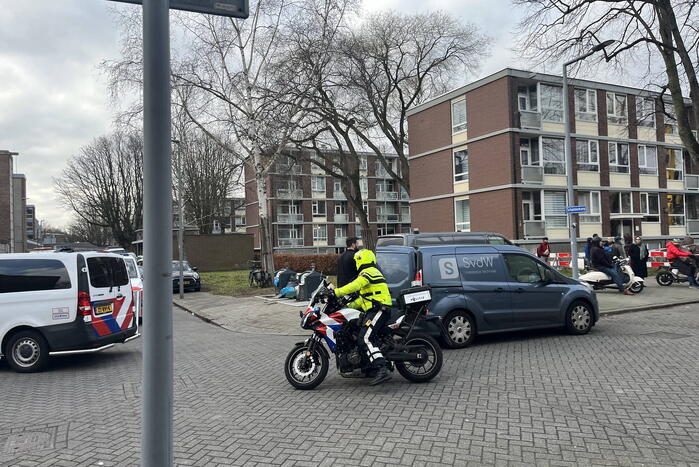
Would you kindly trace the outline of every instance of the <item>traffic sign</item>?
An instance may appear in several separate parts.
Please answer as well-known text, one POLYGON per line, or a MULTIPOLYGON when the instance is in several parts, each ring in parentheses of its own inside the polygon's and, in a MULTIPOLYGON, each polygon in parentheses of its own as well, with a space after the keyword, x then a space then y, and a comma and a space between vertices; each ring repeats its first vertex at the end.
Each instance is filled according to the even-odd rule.
MULTIPOLYGON (((245 19, 249 17, 249 0, 169 0, 170 9, 174 9, 222 16, 226 16, 245 19)), ((144 0, 111 0, 125 3, 138 4, 142 4, 144 0)))
POLYGON ((586 211, 586 206, 570 206, 566 207, 566 212, 567 214, 580 213, 585 213, 586 211))

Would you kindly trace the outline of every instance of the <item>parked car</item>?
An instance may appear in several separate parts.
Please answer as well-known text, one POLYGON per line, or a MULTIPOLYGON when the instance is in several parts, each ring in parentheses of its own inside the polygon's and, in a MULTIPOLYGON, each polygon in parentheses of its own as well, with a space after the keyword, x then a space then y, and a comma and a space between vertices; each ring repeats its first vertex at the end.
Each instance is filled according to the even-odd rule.
POLYGON ((484 232, 437 232, 432 233, 395 234, 380 236, 377 241, 377 247, 388 246, 412 246, 417 247, 426 246, 463 245, 482 244, 505 245, 514 245, 511 241, 504 236, 498 233, 484 232))
MULTIPOLYGON (((201 280, 197 267, 191 267, 187 261, 183 261, 183 271, 184 291, 201 291, 201 280)), ((179 291, 179 271, 180 273, 179 261, 172 261, 173 292, 179 291)))
POLYGON ((600 317, 595 292, 587 285, 562 275, 526 251, 510 245, 473 245, 471 246, 379 247, 377 251, 377 261, 386 278, 393 297, 412 285, 430 285, 432 292, 431 313, 442 318, 441 339, 446 346, 456 348, 468 346, 479 335, 518 330, 553 327, 563 327, 573 334, 588 333, 600 317))
POLYGON ((124 258, 115 254, 99 252, 51 253, 0 254, 0 354, 6 358, 10 367, 19 372, 32 372, 44 369, 50 356, 101 351, 138 336, 134 310, 133 293, 124 258))

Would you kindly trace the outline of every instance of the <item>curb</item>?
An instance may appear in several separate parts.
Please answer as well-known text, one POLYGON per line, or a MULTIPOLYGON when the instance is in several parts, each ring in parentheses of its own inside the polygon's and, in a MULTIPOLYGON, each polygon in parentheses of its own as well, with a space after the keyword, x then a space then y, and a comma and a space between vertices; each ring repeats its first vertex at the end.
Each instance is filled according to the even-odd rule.
POLYGON ((298 334, 282 333, 266 332, 262 330, 255 331, 236 329, 232 329, 213 320, 197 312, 191 310, 180 304, 173 301, 173 305, 205 322, 216 326, 230 332, 252 335, 281 336, 285 336, 298 337, 307 336, 307 334, 298 334))
POLYGON ((600 317, 611 316, 621 314, 644 311, 679 306, 699 303, 699 299, 694 300, 690 300, 669 304, 657 304, 630 308, 618 309, 606 311, 600 311, 600 317))

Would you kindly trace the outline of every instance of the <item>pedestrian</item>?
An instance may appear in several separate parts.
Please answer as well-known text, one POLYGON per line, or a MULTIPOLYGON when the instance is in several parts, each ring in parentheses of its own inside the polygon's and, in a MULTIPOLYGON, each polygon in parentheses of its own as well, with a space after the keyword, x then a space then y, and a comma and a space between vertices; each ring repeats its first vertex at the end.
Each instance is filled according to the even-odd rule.
POLYGON ((626 258, 626 253, 625 253, 623 245, 621 241, 621 237, 618 236, 614 238, 610 237, 609 239, 609 243, 611 247, 611 252, 612 258, 617 257, 622 258, 626 258))
POLYGON ((696 272, 696 266, 693 260, 693 254, 688 251, 685 251, 679 248, 680 243, 681 243, 679 239, 674 239, 666 243, 666 256, 672 267, 678 269, 680 273, 686 275, 690 288, 699 289, 699 285, 696 280, 695 276, 696 272))
POLYGON ((591 237, 586 238, 586 243, 584 249, 585 266, 588 270, 591 266, 590 261, 590 252, 592 245, 593 238, 591 237))
POLYGON ((346 251, 338 258, 337 267, 337 286, 341 287, 351 282, 357 278, 358 274, 354 257, 355 253, 359 250, 358 241, 358 237, 350 237, 346 239, 346 251))
POLYGON ((591 250, 591 261, 592 265, 595 269, 604 273, 610 277, 618 287, 619 292, 628 295, 634 295, 631 291, 625 288, 621 273, 612 261, 608 253, 607 254, 601 246, 601 239, 593 239, 591 250))
POLYGON ((649 254, 647 246, 643 243, 641 237, 637 236, 634 241, 629 247, 629 251, 630 265, 635 275, 642 278, 646 278, 648 276, 647 265, 649 254))
POLYGON ((550 251, 549 242, 547 237, 544 237, 542 241, 538 247, 536 253, 539 258, 546 262, 548 262, 548 260, 550 256, 550 251))

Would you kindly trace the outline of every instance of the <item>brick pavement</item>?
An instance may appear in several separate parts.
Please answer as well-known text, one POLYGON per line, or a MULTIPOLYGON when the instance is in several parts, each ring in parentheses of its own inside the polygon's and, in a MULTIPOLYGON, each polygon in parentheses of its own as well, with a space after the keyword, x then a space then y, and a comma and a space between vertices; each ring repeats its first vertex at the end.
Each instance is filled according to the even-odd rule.
MULTIPOLYGON (((332 373, 316 391, 295 391, 284 381, 283 360, 295 337, 235 333, 203 322, 176 308, 175 458, 178 465, 470 465, 489 464, 590 465, 699 465, 699 411, 698 400, 699 308, 691 305, 604 318, 589 336, 572 337, 552 330, 483 338, 471 349, 448 351, 442 374, 429 385, 410 384, 398 376, 384 386, 369 388, 364 380, 346 380, 332 373)), ((139 462, 140 344, 138 340, 97 355, 67 357, 54 361, 51 371, 23 376, 12 372, 0 362, 0 465, 134 465, 139 462)))

